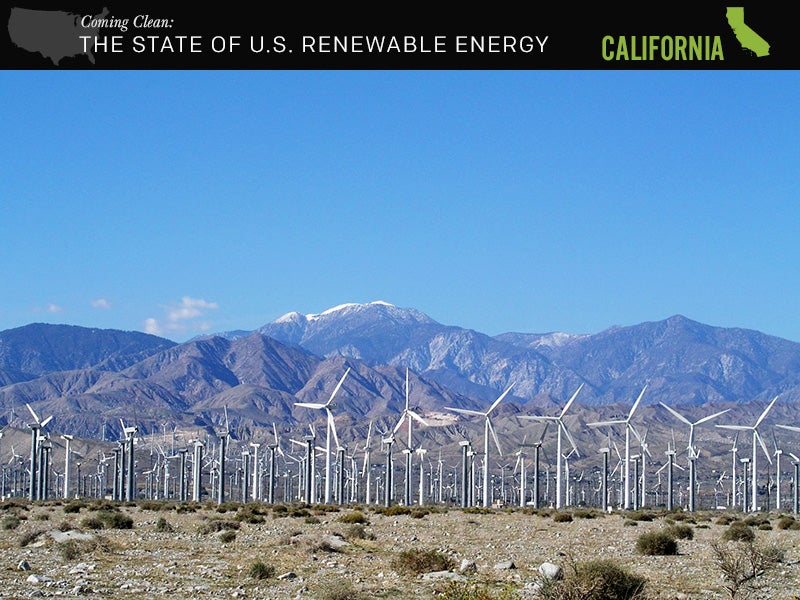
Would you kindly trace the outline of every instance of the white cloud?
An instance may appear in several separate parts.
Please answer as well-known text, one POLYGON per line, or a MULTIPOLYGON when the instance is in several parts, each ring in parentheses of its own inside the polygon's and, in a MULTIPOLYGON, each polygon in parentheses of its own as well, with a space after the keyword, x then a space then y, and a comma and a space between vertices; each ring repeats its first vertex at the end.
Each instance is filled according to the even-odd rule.
POLYGON ((144 329, 146 333, 154 335, 162 335, 162 330, 159 324, 155 318, 147 318, 144 322, 144 329))
POLYGON ((151 317, 145 320, 145 332, 157 335, 162 335, 169 332, 176 332, 180 333, 208 331, 213 327, 209 321, 202 319, 208 312, 220 308, 216 302, 210 302, 203 299, 184 296, 179 302, 161 307, 165 313, 165 319, 159 320, 151 317))
POLYGON ((95 308, 106 309, 111 309, 111 303, 107 299, 103 298, 99 298, 91 301, 91 306, 95 308))
POLYGON ((58 313, 63 312, 63 308, 61 306, 51 303, 52 304, 48 304, 46 310, 50 313, 58 313))

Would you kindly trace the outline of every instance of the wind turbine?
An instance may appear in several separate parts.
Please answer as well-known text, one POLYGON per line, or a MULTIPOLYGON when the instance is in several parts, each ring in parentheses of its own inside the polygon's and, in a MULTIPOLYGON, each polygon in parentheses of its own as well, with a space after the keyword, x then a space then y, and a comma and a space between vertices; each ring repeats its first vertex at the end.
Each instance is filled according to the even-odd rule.
POLYGON ((512 383, 493 403, 487 411, 483 412, 460 408, 446 407, 446 409, 457 413, 484 417, 485 421, 484 426, 484 459, 486 467, 484 468, 483 475, 484 480, 483 485, 483 507, 489 507, 491 503, 490 499, 489 476, 489 435, 491 434, 500 456, 502 456, 502 450, 491 422, 490 415, 493 411, 510 391, 513 387, 515 383, 512 383))
POLYGON ((694 444, 694 428, 698 425, 723 415, 731 409, 727 409, 702 418, 693 422, 686 417, 662 402, 658 403, 681 421, 690 427, 688 444, 687 448, 688 452, 689 469, 689 512, 695 512, 696 468, 696 460, 699 456, 694 444))
POLYGON ((29 500, 33 501, 39 499, 41 492, 38 488, 37 483, 37 471, 39 431, 44 429, 48 423, 52 420, 53 416, 47 417, 43 422, 29 404, 25 404, 34 419, 34 423, 28 424, 31 431, 30 481, 29 490, 29 500))
POLYGON ((326 453, 325 474, 325 503, 329 504, 331 500, 331 439, 332 435, 338 449, 339 444, 332 413, 330 407, 335 396, 341 387, 350 370, 349 366, 337 384, 326 403, 295 403, 294 405, 298 407, 307 408, 315 410, 325 410, 327 418, 326 453))
POLYGON ((751 476, 751 510, 757 510, 757 442, 761 445, 762 449, 770 464, 772 463, 771 457, 763 440, 759 434, 757 429, 777 400, 779 396, 776 396, 761 414, 758 418, 753 426, 735 425, 716 425, 717 427, 722 428, 739 431, 752 431, 753 442, 751 476))
POLYGON ((632 407, 626 419, 591 423, 586 424, 591 427, 599 427, 620 424, 625 426, 625 453, 624 476, 624 491, 623 508, 626 510, 630 509, 631 498, 630 497, 630 434, 633 429, 631 422, 632 417, 641 401, 647 387, 647 385, 645 385, 639 395, 632 407))
MULTIPOLYGON (((556 459, 557 463, 556 468, 556 509, 562 508, 562 431, 567 437, 576 455, 580 456, 573 438, 567 429, 563 421, 564 416, 574 401, 584 385, 582 382, 581 384, 566 404, 559 415, 555 417, 551 416, 530 416, 524 415, 519 418, 546 422, 554 420, 557 424, 557 455, 556 459)), ((537 475, 538 473, 538 463, 537 465, 537 475)))
POLYGON ((412 441, 412 426, 414 419, 423 425, 428 426, 421 416, 409 407, 409 370, 407 367, 405 382, 405 406, 398 421, 393 430, 395 435, 402 426, 404 422, 408 421, 408 440, 406 458, 405 487, 404 490, 404 502, 406 506, 410 506, 412 502, 412 454, 413 450, 412 441))
POLYGON ((364 453, 364 461, 361 474, 362 478, 366 476, 365 487, 365 504, 369 505, 371 498, 371 474, 370 445, 373 423, 371 420, 370 422, 365 443, 362 449, 364 453))

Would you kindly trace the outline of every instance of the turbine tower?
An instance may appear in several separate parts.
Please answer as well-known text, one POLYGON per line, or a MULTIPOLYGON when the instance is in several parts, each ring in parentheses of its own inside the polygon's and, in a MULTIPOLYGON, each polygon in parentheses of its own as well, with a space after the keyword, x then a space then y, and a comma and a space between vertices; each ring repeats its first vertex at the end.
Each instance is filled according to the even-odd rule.
POLYGON ((487 411, 485 412, 449 407, 445 409, 462 414, 484 417, 484 449, 483 492, 483 507, 489 507, 491 503, 490 498, 491 495, 489 485, 489 436, 491 435, 498 450, 500 456, 502 456, 502 450, 491 422, 490 416, 492 412, 512 389, 515 383, 512 383, 493 403, 487 411))
MULTIPOLYGON (((631 422, 632 417, 641 401, 647 387, 647 385, 645 385, 639 395, 632 407, 626 419, 591 423, 586 424, 591 427, 597 427, 615 425, 625 425, 625 453, 624 476, 624 491, 623 508, 627 510, 631 508, 630 486, 630 434, 633 429, 631 422)), ((637 438, 639 436, 634 432, 637 438)))
POLYGON ((37 483, 38 479, 37 474, 38 453, 39 439, 39 431, 43 429, 53 419, 52 415, 42 421, 28 403, 25 404, 35 421, 29 424, 31 431, 30 479, 29 492, 29 500, 34 501, 40 499, 41 491, 37 483))
MULTIPOLYGON (((556 490, 556 509, 562 508, 562 450, 562 431, 569 441, 576 456, 580 456, 574 440, 563 421, 565 415, 584 385, 583 382, 568 401, 559 415, 555 417, 549 416, 532 416, 524 415, 519 418, 546 422, 551 421, 555 421, 557 425, 556 490)), ((538 478, 538 463, 536 467, 537 471, 536 475, 538 478)))
POLYGON ((336 443, 337 449, 339 445, 332 413, 330 409, 334 398, 338 392, 350 371, 349 366, 337 384, 326 403, 297 403, 293 404, 298 407, 307 408, 315 410, 325 410, 327 418, 326 453, 325 472, 325 503, 329 504, 331 500, 331 438, 333 437, 336 443))
POLYGON ((753 440, 752 445, 751 488, 751 510, 757 510, 757 445, 761 445, 762 449, 770 464, 772 464, 771 457, 763 440, 758 432, 758 427, 763 421, 777 400, 779 396, 776 396, 758 418, 753 426, 735 425, 717 425, 717 427, 722 428, 739 431, 752 431, 752 436, 753 440))

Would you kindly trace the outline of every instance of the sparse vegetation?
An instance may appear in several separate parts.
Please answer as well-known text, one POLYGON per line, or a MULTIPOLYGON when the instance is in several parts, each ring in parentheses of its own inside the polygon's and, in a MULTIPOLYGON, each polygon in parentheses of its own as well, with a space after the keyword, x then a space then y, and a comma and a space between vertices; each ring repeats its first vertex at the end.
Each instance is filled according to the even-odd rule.
POLYGON ((776 525, 779 530, 793 530, 800 529, 800 523, 792 517, 787 515, 782 515, 777 521, 776 525))
POLYGON ((159 517, 156 523, 155 527, 156 531, 166 533, 170 533, 174 532, 174 529, 170 523, 163 517, 159 517))
POLYGON ((722 573, 729 598, 749 597, 759 589, 759 579, 784 559, 784 549, 774 545, 765 545, 749 540, 740 542, 712 543, 711 547, 715 562, 722 573))
POLYGON ((568 512, 555 512, 552 516, 553 522, 558 523, 572 522, 573 520, 572 514, 568 512))
POLYGON ((228 529, 223 531, 219 534, 219 538, 222 543, 232 543, 236 538, 236 531, 228 529))
POLYGON ((733 521, 728 527, 722 535, 722 541, 740 541, 749 542, 755 540, 755 535, 751 528, 741 521, 733 521))
POLYGON ((481 585, 471 582, 450 582, 436 597, 441 600, 516 600, 520 597, 518 592, 511 587, 506 587, 496 592, 492 591, 490 587, 486 585, 481 585))
POLYGON ((72 514, 80 512, 80 510, 87 507, 86 503, 81 501, 75 500, 70 502, 63 507, 63 512, 66 514, 72 514))
POLYGON ((198 528, 198 533, 203 534, 208 534, 215 533, 227 530, 236 530, 240 529, 240 522, 214 518, 209 520, 198 528))
POLYGON ((397 572, 408 575, 417 575, 429 572, 452 570, 455 566, 455 562, 453 558, 439 551, 426 549, 413 549, 400 552, 394 558, 391 563, 392 568, 397 572))
POLYGON ((688 525, 684 524, 676 524, 667 527, 663 530, 668 534, 677 540, 683 539, 686 540, 692 540, 694 536, 693 528, 688 525))
POLYGON ((369 522, 366 516, 360 511, 356 511, 348 513, 342 515, 337 518, 337 521, 342 523, 349 524, 368 524, 369 522))
POLYGON ((265 563, 259 560, 251 564, 251 565, 247 573, 248 577, 258 580, 270 579, 275 576, 276 570, 274 566, 265 563))
POLYGON ((668 532, 664 530, 658 530, 656 531, 646 532, 640 535, 637 540, 636 547, 637 552, 644 555, 656 555, 660 556, 677 554, 678 550, 678 545, 676 539, 668 532))
POLYGON ((541 583, 540 597, 544 600, 644 600, 644 590, 648 580, 627 570, 611 560, 594 560, 581 563, 572 563, 564 579, 556 580, 544 579, 541 583))
POLYGON ((328 583, 321 585, 316 596, 321 600, 362 600, 363 597, 350 582, 340 579, 335 579, 328 583))
POLYGON ((347 540, 376 540, 375 535, 367 531, 364 525, 360 523, 355 523, 346 526, 343 531, 342 537, 347 540))
POLYGON ((4 530, 13 530, 17 528, 21 523, 20 519, 15 514, 11 514, 4 517, 0 522, 0 526, 4 530))

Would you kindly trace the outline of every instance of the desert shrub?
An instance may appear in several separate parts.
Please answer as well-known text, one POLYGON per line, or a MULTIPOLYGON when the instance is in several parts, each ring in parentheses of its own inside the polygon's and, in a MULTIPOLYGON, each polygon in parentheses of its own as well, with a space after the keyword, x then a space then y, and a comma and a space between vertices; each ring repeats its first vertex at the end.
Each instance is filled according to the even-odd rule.
POLYGON ((240 505, 238 502, 232 502, 228 501, 230 502, 225 502, 217 505, 214 510, 218 513, 223 514, 229 512, 235 512, 239 509, 240 505))
POLYGON ((304 519, 304 523, 313 525, 320 524, 321 522, 320 518, 316 516, 312 515, 310 516, 309 516, 304 519))
POLYGON ((738 520, 737 517, 731 514, 725 514, 716 519, 715 524, 719 525, 723 525, 725 526, 730 524, 733 522, 738 520))
POLYGON ((305 508, 294 508, 288 513, 290 517, 299 518, 303 518, 307 517, 312 516, 310 511, 305 508))
POLYGON ((191 504, 181 504, 177 506, 175 510, 177 514, 192 513, 197 512, 199 506, 193 503, 191 504))
POLYGON ((361 539, 370 540, 374 540, 376 536, 372 533, 367 531, 364 525, 360 523, 348 524, 343 530, 342 537, 347 540, 361 539))
POLYGON ((261 561, 257 561, 252 563, 247 572, 248 577, 259 580, 269 579, 275 576, 276 568, 272 565, 267 564, 261 561))
POLYGON ((406 515, 410 514, 412 509, 410 507, 397 505, 395 505, 388 507, 381 507, 377 512, 386 516, 399 516, 406 515))
POLYGON ((439 551, 426 549, 412 549, 402 551, 395 556, 391 562, 392 567, 396 572, 415 576, 424 573, 449 570, 455 567, 455 561, 449 556, 439 551))
POLYGON ((34 517, 35 520, 46 521, 50 520, 50 515, 47 513, 37 513, 34 517))
POLYGON ((156 523, 155 527, 156 531, 166 533, 170 533, 174 532, 173 526, 163 517, 159 517, 156 523))
POLYGON ((557 523, 572 522, 573 520, 572 514, 568 512, 555 512, 552 516, 553 522, 557 523))
POLYGON ((64 532, 74 529, 74 524, 70 521, 64 520, 59 523, 59 524, 57 528, 59 531, 64 532))
POLYGON ((410 511, 409 517, 415 519, 420 519, 426 517, 429 513, 428 509, 421 508, 417 508, 410 511))
POLYGON ((118 509, 117 505, 107 500, 103 499, 98 499, 87 506, 88 510, 93 511, 117 511, 118 509))
POLYGON ((0 503, 0 511, 6 511, 17 512, 20 510, 27 510, 27 505, 17 501, 11 500, 7 500, 0 503))
POLYGON ((211 519, 198 528, 198 533, 203 534, 209 534, 227 530, 236 530, 240 529, 240 523, 236 521, 225 520, 221 519, 211 519))
POLYGON ((680 522, 685 522, 692 523, 696 522, 696 518, 692 513, 684 512, 675 512, 670 514, 673 521, 680 522))
POLYGON ((765 523, 769 525, 769 519, 765 516, 754 515, 750 515, 743 519, 744 524, 750 527, 758 527, 765 523))
POLYGON ((787 515, 783 515, 777 521, 776 525, 779 530, 793 530, 800 529, 800 522, 796 521, 793 517, 787 515))
POLYGON ((350 582, 339 579, 335 579, 321 584, 317 593, 317 597, 321 600, 361 600, 363 597, 350 582))
POLYGON ((258 512, 254 512, 247 508, 242 508, 237 514, 235 518, 237 521, 244 522, 251 524, 259 524, 264 522, 265 520, 264 516, 258 512))
POLYGON ((225 543, 232 543, 236 538, 236 531, 232 530, 225 530, 220 533, 219 538, 220 542, 225 543))
POLYGON ((272 510, 273 516, 283 516, 288 513, 288 508, 284 505, 282 504, 272 505, 272 510))
POLYGON ((598 514, 596 511, 589 509, 576 509, 573 513, 573 518, 592 519, 597 518, 598 514))
POLYGON ((495 514, 495 511, 491 508, 479 506, 473 506, 472 507, 468 507, 460 509, 465 513, 468 514, 495 514))
POLYGON ((755 535, 751 528, 741 521, 733 521, 722 534, 722 541, 743 541, 747 542, 755 540, 755 535))
POLYGON ((81 509, 87 506, 84 502, 75 500, 70 502, 63 507, 63 512, 66 514, 72 514, 80 512, 81 509))
POLYGON ((361 511, 355 511, 350 513, 344 514, 337 518, 337 521, 342 523, 349 524, 368 524, 368 519, 361 511))
POLYGON ((19 547, 25 547, 36 540, 44 531, 42 530, 36 530, 25 533, 19 537, 18 542, 19 547))
POLYGON ((761 530, 772 530, 773 528, 771 524, 769 523, 763 523, 759 525, 758 524, 758 529, 761 530))
POLYGON ((623 514, 624 517, 631 520, 645 522, 650 522, 654 520, 655 516, 653 513, 646 511, 629 511, 623 514))
POLYGON ((628 519, 627 519, 623 522, 623 526, 629 527, 634 526, 638 526, 638 522, 634 520, 628 519))
POLYGON ((83 540, 72 539, 62 542, 58 542, 55 546, 63 559, 68 561, 77 560, 85 553, 94 551, 98 547, 99 543, 97 540, 83 540))
POLYGON ((512 587, 507 587, 500 590, 495 593, 486 585, 481 585, 469 582, 457 582, 453 581, 448 583, 447 585, 436 597, 441 600, 517 600, 520 596, 512 587))
POLYGON ((13 530, 17 528, 21 523, 19 517, 13 514, 11 514, 4 517, 0 522, 0 526, 4 530, 13 530))
POLYGON ((731 599, 744 596, 759 589, 760 585, 759 579, 778 564, 784 560, 785 551, 780 547, 773 545, 763 545, 750 540, 739 543, 731 542, 724 544, 713 542, 711 548, 715 563, 722 573, 726 591, 731 599))
POLYGON ((119 511, 101 511, 97 514, 102 521, 105 529, 133 529, 133 519, 129 516, 119 511))
POLYGON ((676 539, 666 531, 661 530, 642 533, 636 541, 636 549, 638 553, 645 555, 676 555, 678 550, 676 539))
POLYGON ((640 600, 645 598, 644 591, 647 581, 644 577, 634 574, 610 560, 599 559, 571 565, 570 571, 562 581, 546 579, 541 581, 540 597, 544 600, 640 600))
POLYGON ((104 525, 103 520, 97 516, 91 516, 84 518, 81 522, 81 526, 86 529, 97 530, 103 529, 104 525))
POLYGON ((681 539, 692 540, 694 536, 693 528, 688 525, 684 524, 676 524, 665 528, 664 531, 668 534, 675 538, 676 540, 681 539))

